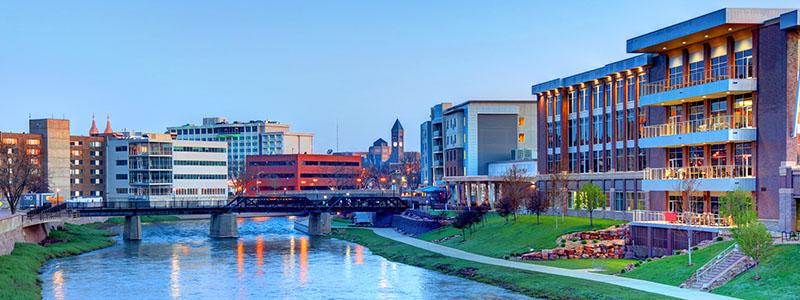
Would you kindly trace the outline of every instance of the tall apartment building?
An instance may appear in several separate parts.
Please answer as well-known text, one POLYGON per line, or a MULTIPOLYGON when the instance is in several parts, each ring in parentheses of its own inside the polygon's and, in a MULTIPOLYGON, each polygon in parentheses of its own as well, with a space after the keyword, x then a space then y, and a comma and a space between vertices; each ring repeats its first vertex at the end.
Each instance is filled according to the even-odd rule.
POLYGON ((536 174, 535 164, 537 139, 536 122, 536 100, 471 100, 454 106, 447 103, 436 105, 431 110, 431 120, 421 124, 422 134, 421 149, 426 156, 422 168, 426 173, 423 181, 449 189, 454 196, 450 199, 454 204, 467 205, 483 204, 492 205, 499 194, 502 173, 508 167, 526 165, 531 176, 536 174), (503 164, 498 168, 491 167, 493 164, 503 164))
POLYGON ((276 122, 262 120, 243 122, 236 121, 228 123, 224 118, 212 117, 203 119, 203 125, 186 124, 182 126, 168 127, 168 132, 173 135, 176 140, 203 141, 220 141, 228 143, 228 164, 237 172, 243 172, 246 155, 296 154, 313 153, 313 133, 307 133, 289 132, 290 125, 276 122))
POLYGON ((124 133, 121 137, 108 140, 106 151, 109 164, 106 177, 109 201, 158 201, 181 200, 227 200, 227 144, 223 142, 195 141, 185 141, 173 140, 170 135, 146 133, 124 133))
POLYGON ((70 194, 71 198, 89 197, 105 197, 105 150, 105 137, 97 136, 70 136, 70 194))
MULTIPOLYGON (((794 185, 798 180, 798 141, 796 136, 798 95, 798 26, 800 20, 797 9, 750 9, 726 8, 627 40, 627 52, 643 54, 598 69, 534 85, 531 92, 538 97, 539 136, 546 141, 539 145, 540 173, 547 174, 565 169, 573 174, 576 183, 571 189, 592 181, 608 193, 609 205, 603 213, 604 217, 633 220, 636 243, 647 247, 645 255, 686 248, 687 244, 671 237, 678 229, 654 225, 648 221, 664 218, 666 212, 681 213, 685 178, 696 180, 696 192, 689 196, 691 212, 713 217, 718 213, 720 197, 727 191, 741 189, 753 194, 761 221, 774 230, 796 230, 800 193, 794 185)), ((716 233, 718 229, 706 222, 695 224, 702 240, 716 233)), ((541 176, 537 187, 547 190, 549 186, 546 176, 541 176)))
POLYGON ((444 175, 443 132, 443 113, 453 105, 450 103, 441 103, 432 107, 430 111, 430 120, 421 124, 421 179, 422 185, 443 186, 442 179, 444 175))

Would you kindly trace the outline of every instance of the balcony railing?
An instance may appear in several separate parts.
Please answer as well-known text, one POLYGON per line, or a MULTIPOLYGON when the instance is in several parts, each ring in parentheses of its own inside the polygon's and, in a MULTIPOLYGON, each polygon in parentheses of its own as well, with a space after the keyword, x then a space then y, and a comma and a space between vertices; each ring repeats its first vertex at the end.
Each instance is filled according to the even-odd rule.
POLYGON ((734 115, 728 115, 709 118, 648 126, 643 128, 640 138, 648 138, 682 134, 731 129, 752 128, 753 124, 752 116, 734 115))
POLYGON ((678 180, 689 179, 714 179, 737 178, 753 177, 752 166, 748 165, 721 165, 717 166, 688 167, 668 168, 647 168, 644 172, 644 180, 680 179, 678 180))
POLYGON ((686 226, 720 227, 729 227, 733 225, 732 219, 728 217, 724 217, 718 214, 708 213, 682 212, 643 211, 633 211, 633 222, 638 222, 686 226))
POLYGON ((714 82, 722 80, 733 79, 740 79, 753 78, 753 65, 731 65, 724 68, 720 68, 705 70, 699 73, 691 73, 683 74, 679 77, 666 79, 645 84, 641 96, 649 95, 672 90, 714 82))

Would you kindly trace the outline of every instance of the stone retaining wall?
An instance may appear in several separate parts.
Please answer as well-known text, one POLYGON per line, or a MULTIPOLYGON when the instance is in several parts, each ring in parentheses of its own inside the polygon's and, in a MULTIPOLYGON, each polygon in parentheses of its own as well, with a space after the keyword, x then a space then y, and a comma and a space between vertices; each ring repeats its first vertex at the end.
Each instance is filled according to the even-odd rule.
POLYGON ((410 218, 406 216, 400 215, 394 215, 392 222, 392 227, 396 227, 399 230, 407 234, 414 235, 418 235, 438 228, 442 225, 437 221, 427 220, 421 219, 419 220, 410 218))
POLYGON ((612 258, 625 258, 628 251, 633 249, 631 248, 630 229, 628 225, 604 230, 578 232, 561 236, 557 241, 560 245, 563 240, 566 246, 553 249, 548 249, 522 254, 520 258, 524 260, 544 260, 567 259, 582 259, 597 258, 601 259, 612 258), (586 241, 585 244, 580 241, 586 241))

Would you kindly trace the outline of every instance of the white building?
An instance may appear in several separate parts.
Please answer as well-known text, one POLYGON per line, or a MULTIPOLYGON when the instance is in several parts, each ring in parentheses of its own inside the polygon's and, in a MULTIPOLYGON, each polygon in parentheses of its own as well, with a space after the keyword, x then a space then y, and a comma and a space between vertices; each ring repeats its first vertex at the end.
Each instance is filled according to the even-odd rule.
POLYGON ((195 141, 176 141, 171 139, 170 135, 146 133, 123 133, 121 138, 110 139, 107 144, 107 173, 106 177, 108 201, 158 201, 181 200, 227 200, 227 144, 223 142, 195 141))
POLYGON ((236 121, 229 123, 223 118, 217 117, 203 118, 203 125, 186 124, 182 126, 168 127, 169 133, 177 140, 200 141, 216 141, 228 143, 227 159, 230 166, 237 170, 243 171, 245 158, 248 155, 293 154, 313 154, 313 133, 304 133, 290 132, 290 124, 281 124, 275 121, 261 120, 242 122, 236 121))

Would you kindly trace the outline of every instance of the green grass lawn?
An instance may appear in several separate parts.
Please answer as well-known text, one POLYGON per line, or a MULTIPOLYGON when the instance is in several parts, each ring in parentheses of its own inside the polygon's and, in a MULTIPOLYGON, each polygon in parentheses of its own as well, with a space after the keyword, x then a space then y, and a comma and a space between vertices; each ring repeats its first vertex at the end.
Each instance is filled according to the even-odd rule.
POLYGON ((751 280, 755 275, 755 269, 751 269, 741 274, 726 284, 712 291, 712 293, 726 295, 746 299, 800 299, 800 245, 783 245, 775 247, 774 251, 770 257, 763 260, 759 265, 759 275, 763 278, 758 281, 751 280))
MULTIPOLYGON (((591 269, 593 260, 591 259, 561 259, 557 260, 538 261, 520 260, 522 262, 568 269, 591 269)), ((634 259, 606 259, 606 271, 597 271, 597 273, 609 274, 610 273, 615 273, 629 264, 639 261, 634 259)), ((596 262, 598 264, 602 261, 598 259, 596 262)))
POLYGON ((17 243, 11 254, 0 257, 0 299, 41 299, 41 280, 38 276, 38 268, 48 259, 75 255, 113 245, 115 241, 106 237, 116 233, 103 230, 95 229, 100 223, 80 225, 65 224, 66 232, 58 231, 51 231, 49 238, 67 239, 68 242, 53 244, 43 247, 39 245, 27 243, 17 243))
POLYGON ((368 247, 372 253, 382 256, 390 260, 399 262, 466 278, 498 286, 533 297, 552 299, 674 299, 666 296, 598 282, 561 276, 483 264, 444 256, 439 254, 414 247, 381 237, 366 229, 336 229, 328 236, 353 242, 368 247))
POLYGON ((353 222, 351 219, 339 218, 332 218, 331 221, 331 225, 334 226, 348 226, 353 224, 353 222))
POLYGON ((688 255, 669 256, 646 263, 640 267, 621 275, 621 276, 626 277, 656 282, 669 285, 678 286, 686 280, 691 277, 694 272, 717 255, 734 242, 728 241, 715 244, 692 253, 692 258, 693 266, 687 266, 688 262, 688 255))
MULTIPOLYGON (((589 230, 589 218, 575 217, 566 217, 564 224, 559 216, 558 229, 555 225, 555 217, 542 215, 540 219, 541 225, 536 225, 536 215, 520 215, 516 225, 510 217, 507 225, 504 218, 499 217, 496 213, 489 213, 485 225, 477 225, 477 230, 469 237, 469 232, 465 242, 460 238, 441 242, 440 245, 459 249, 465 251, 497 258, 501 258, 505 255, 515 252, 528 252, 529 247, 536 250, 556 248, 556 240, 559 236, 569 233, 589 230)), ((451 226, 448 226, 440 230, 435 230, 416 236, 421 240, 430 241, 462 233, 462 231, 451 226)), ((627 223, 623 221, 593 218, 594 229, 603 229, 615 225, 627 223)))
MULTIPOLYGON (((180 220, 180 218, 176 216, 163 216, 157 215, 159 216, 141 216, 140 221, 143 222, 151 222, 172 221, 176 221, 180 220)), ((115 217, 107 219, 106 223, 123 224, 124 222, 124 217, 115 217)))

